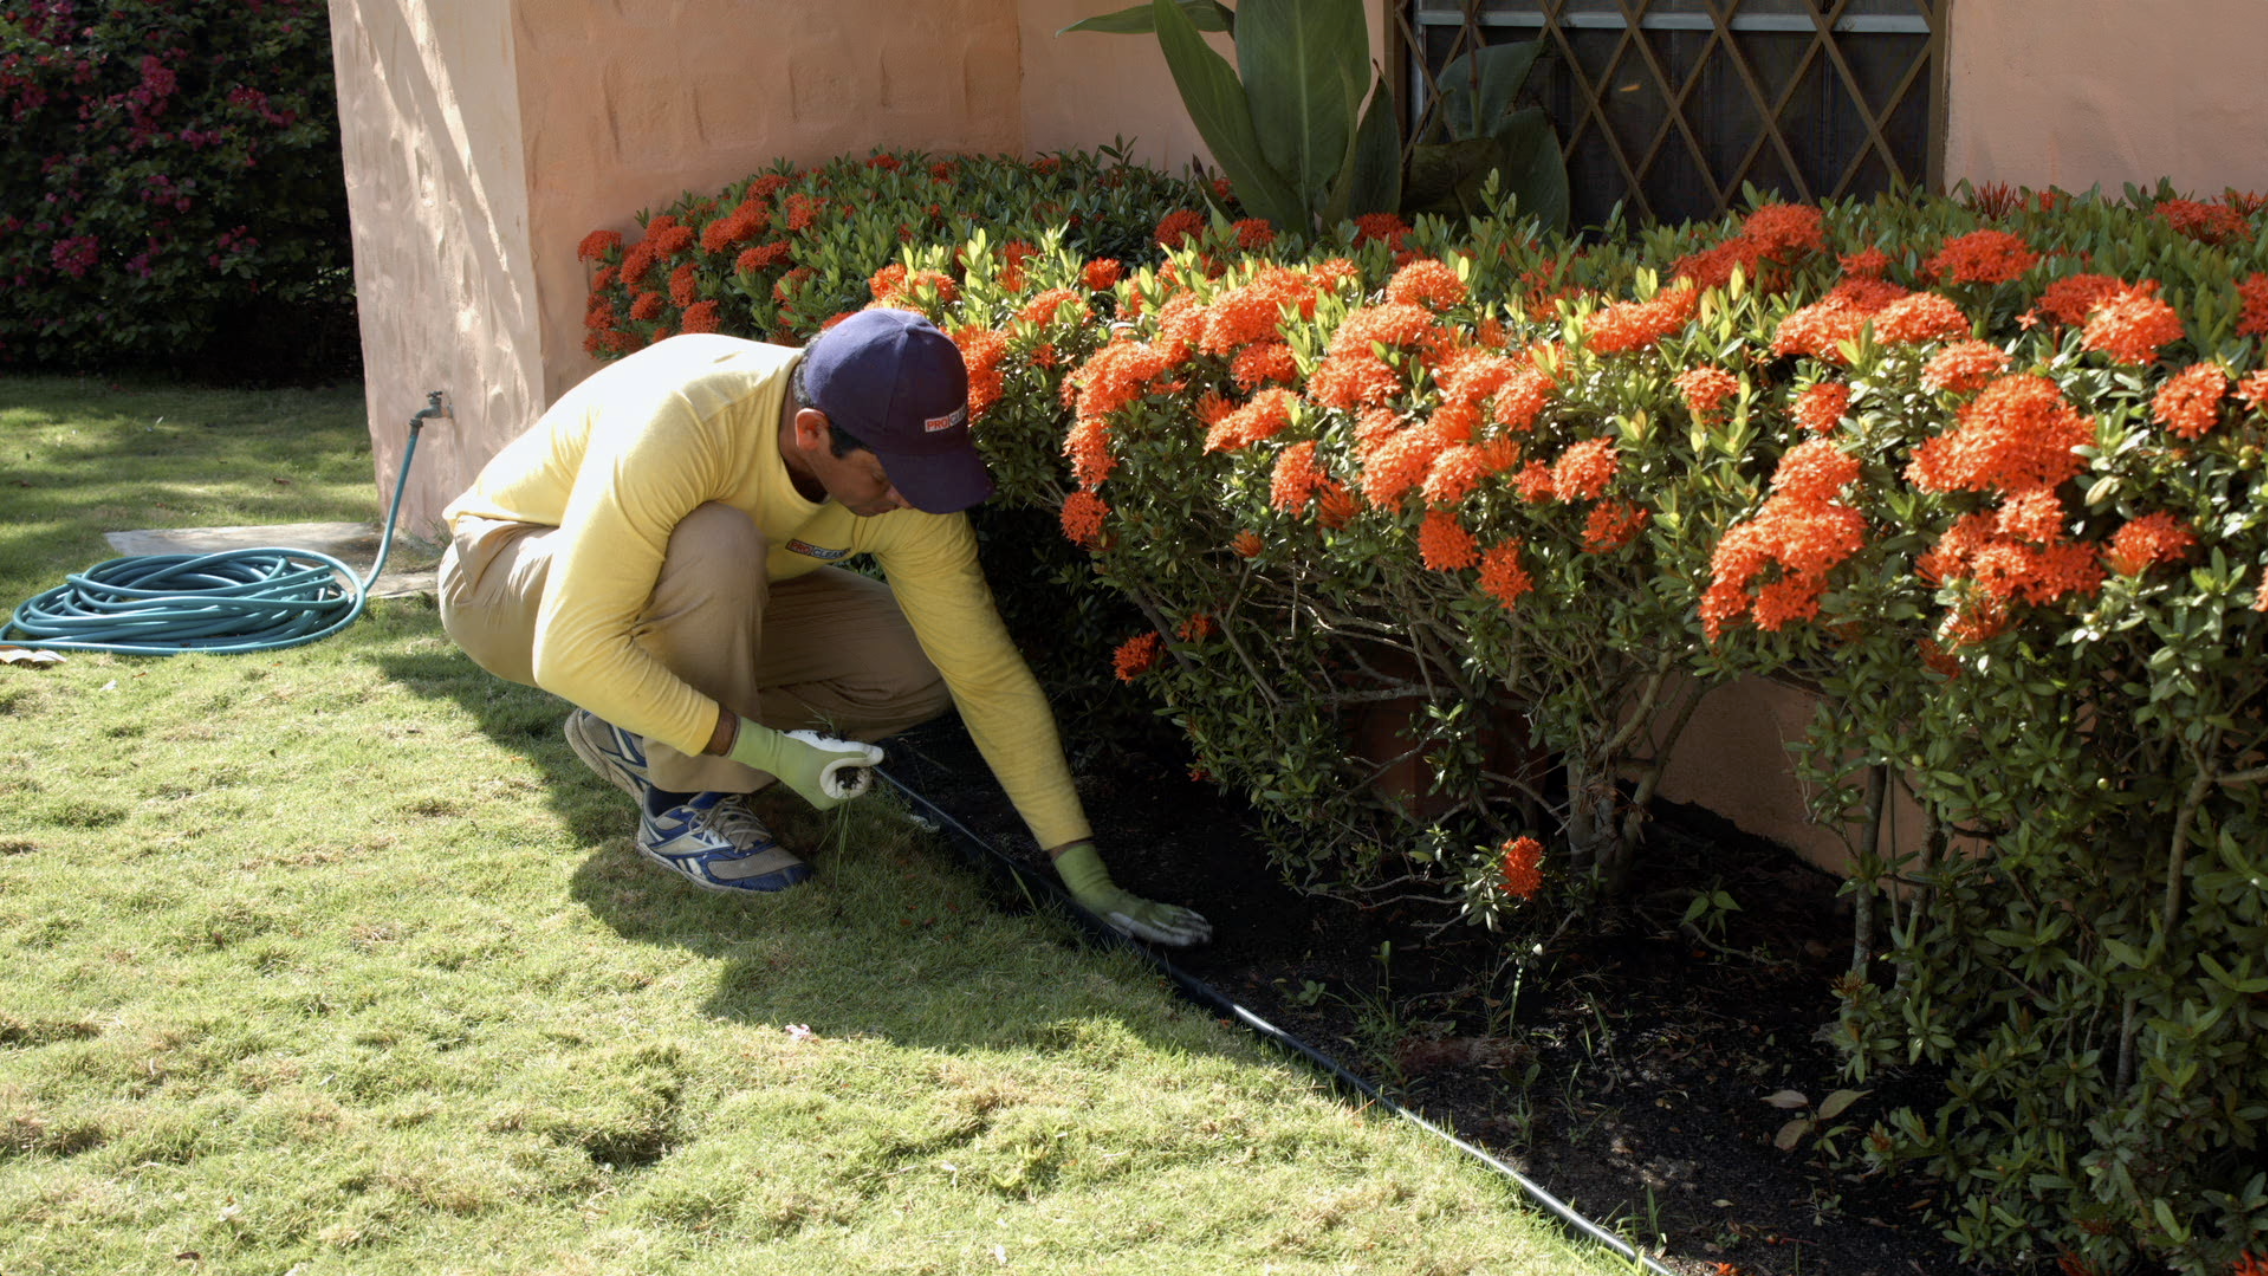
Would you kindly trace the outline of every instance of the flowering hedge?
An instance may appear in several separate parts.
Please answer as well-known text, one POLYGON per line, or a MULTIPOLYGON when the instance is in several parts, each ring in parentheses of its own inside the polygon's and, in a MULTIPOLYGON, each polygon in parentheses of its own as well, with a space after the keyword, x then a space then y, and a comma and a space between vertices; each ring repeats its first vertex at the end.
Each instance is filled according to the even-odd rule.
POLYGON ((319 0, 249 0, 243 4, 197 4, 163 0, 7 0, 0 4, 0 362, 66 367, 135 364, 196 368, 218 358, 237 371, 248 348, 290 363, 309 356, 311 339, 327 332, 339 339, 321 355, 357 358, 344 177, 336 127, 327 9, 319 0))
MULTIPOLYGON (((2268 1228, 2259 1128, 2268 1106, 2268 519, 2259 476, 2268 407, 2268 261, 2259 200, 2132 191, 2121 201, 1993 190, 1966 197, 1801 207, 1756 200, 1737 223, 1624 232, 1579 245, 1498 220, 1367 219, 1319 245, 1273 241, 1267 227, 1174 213, 1155 225, 1167 260, 1115 266, 1047 234, 1011 263, 994 242, 913 234, 857 297, 838 266, 818 307, 791 289, 743 302, 755 328, 861 303, 920 307, 957 335, 973 370, 980 433, 1011 503, 1043 506, 1142 618, 1115 664, 1183 728, 1202 768, 1274 818, 1283 865, 1314 886, 1407 892, 1414 877, 1472 919, 1496 926, 1616 881, 1641 853, 1646 802, 1697 698, 1736 676, 1780 677, 1815 692, 1820 709, 1796 759, 1819 819, 1853 848, 1856 936, 1836 1031, 1855 1081, 1919 1067, 1947 1078, 1942 1105, 1874 1113, 1859 1148, 1866 1167, 1921 1165, 1957 1188, 1945 1225, 1971 1253, 2109 1273, 2136 1259, 2221 1271, 2268 1228), (1892 837, 1885 814, 1902 788, 1927 816, 1920 836, 1892 837), (1425 792, 1394 794, 1374 781, 1416 763, 1425 792)), ((888 247, 903 213, 882 212, 864 241, 888 247)))

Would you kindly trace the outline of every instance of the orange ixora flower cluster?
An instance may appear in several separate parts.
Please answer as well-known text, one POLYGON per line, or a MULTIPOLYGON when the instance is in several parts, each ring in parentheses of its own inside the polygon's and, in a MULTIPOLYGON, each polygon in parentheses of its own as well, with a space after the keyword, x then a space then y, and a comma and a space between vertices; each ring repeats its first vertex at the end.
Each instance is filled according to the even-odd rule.
POLYGON ((2172 434, 2189 441, 2197 441, 2219 424, 2221 404, 2232 386, 2227 373, 2214 362, 2201 362, 2188 366, 2165 381, 2153 400, 2153 419, 2165 425, 2172 434))
POLYGON ((2128 284, 2114 276, 2086 273, 2078 273, 2053 281, 2042 292, 2035 305, 2036 314, 2046 316, 2067 327, 2076 327, 2085 323, 2088 314, 2094 307, 2127 290, 2128 284))
POLYGON ((2245 214, 2228 203, 2210 203, 2180 198, 2159 201, 2152 214, 2181 234, 2207 244, 2229 243, 2251 236, 2252 228, 2245 214))
POLYGON ((894 263, 878 270, 869 280, 869 289, 876 303, 882 306, 916 310, 924 309, 924 300, 940 306, 952 303, 959 294, 958 285, 949 275, 930 270, 910 271, 904 264, 894 263))
POLYGON ((1476 538, 1449 510, 1433 509, 1426 514, 1419 529, 1418 540, 1422 563, 1428 570, 1451 571, 1475 565, 1481 560, 1476 538))
POLYGON ((1797 395, 1790 409, 1792 418, 1810 434, 1830 434, 1849 414, 1854 389, 1847 383, 1828 381, 1812 385, 1797 395))
POLYGON ((1000 400, 1005 388, 1005 375, 1002 364, 1008 352, 1008 337, 994 330, 972 325, 951 330, 950 335, 962 354, 969 381, 969 409, 972 422, 981 420, 1000 400))
POLYGON ((1552 490, 1558 499, 1569 501, 1594 499, 1603 494, 1620 472, 1620 455, 1612 439, 1601 437, 1581 441, 1568 447, 1553 465, 1551 471, 1552 490))
POLYGON ((2236 330, 2239 335, 2254 336, 2268 336, 2268 273, 2255 272, 2235 285, 2240 308, 2236 330))
POLYGON ((1974 392, 2004 373, 2009 366, 2009 356, 1997 347, 1980 340, 1964 340, 1945 346, 1925 364, 1921 378, 1923 388, 1936 392, 1961 394, 1974 392))
POLYGON ((2021 237, 2005 231, 1986 229, 1945 239, 1939 252, 1923 263, 1931 274, 1955 283, 1997 284, 2018 279, 2039 262, 2041 257, 2021 237))
POLYGON ((1358 244, 1372 242, 1383 242, 1398 255, 1404 252, 1407 238, 1413 228, 1396 214, 1380 212, 1360 215, 1355 220, 1358 244))
POLYGON ((1155 241, 1169 249, 1181 246, 1186 240, 1203 234, 1208 227, 1207 219, 1203 214, 1193 210, 1181 209, 1169 213, 1158 222, 1154 232, 1155 241))
POLYGON ((1735 271, 1768 293, 1784 288, 1790 267, 1801 258, 1824 249, 1823 213, 1813 205, 1765 204, 1747 216, 1738 235, 1713 247, 1681 257, 1672 267, 1672 275, 1704 290, 1728 285, 1735 271))
POLYGON ((1995 380, 1959 411, 1955 428, 1917 447, 1907 475, 1923 491, 1996 491, 2008 493, 2057 484, 2078 474, 2085 463, 2075 450, 2094 441, 2094 426, 2069 404, 2057 383, 2039 375, 2017 374, 1995 380))
POLYGON ((2268 414, 2268 369, 2251 372, 2236 382, 2233 388, 2234 395, 2255 413, 2268 414))
POLYGON ((714 300, 702 300, 686 306, 682 316, 681 330, 686 333, 712 333, 721 329, 721 316, 719 303, 714 300))
POLYGON ((1772 348, 1774 355, 1807 355, 1831 363, 1844 363, 1843 344, 1856 341, 1872 317, 1909 294, 1907 290, 1886 280, 1854 276, 1843 281, 1818 301, 1787 314, 1775 330, 1772 348))
POLYGON ((2113 536, 2103 555, 2112 570, 2124 576, 2139 576, 2154 566, 2179 562, 2198 542, 2193 530, 2171 512, 2159 511, 2140 516, 2126 523, 2113 536))
POLYGON ((1079 502, 1077 518, 1068 498, 1063 509, 1063 526, 1070 539, 1090 548, 1099 542, 1100 524, 1110 508, 1095 492, 1113 469, 1107 420, 1111 414, 1161 389, 1172 368, 1163 355, 1147 343, 1123 339, 1102 347, 1064 380, 1064 392, 1074 407, 1074 423, 1065 438, 1064 452, 1071 460, 1082 491, 1092 499, 1079 502))
POLYGON ((2082 331, 2082 344, 2089 349, 2109 354, 2117 363, 2146 364, 2156 361, 2161 347, 2183 338, 2183 325, 2172 307, 2156 296, 2157 283, 2147 282, 2135 288, 2125 289, 2094 305, 2089 312, 2082 331))
POLYGON ((1123 643, 1114 651, 1114 665, 1116 676, 1120 681, 1130 683, 1156 666, 1164 649, 1164 635, 1153 631, 1134 636, 1123 643))
POLYGON ((1773 494, 1753 518, 1728 529, 1712 555, 1712 579, 1699 604, 1706 635, 1712 643, 1737 621, 1750 616, 1760 629, 1776 632, 1792 621, 1816 617, 1832 569, 1856 553, 1865 543, 1865 516, 1842 499, 1843 491, 1860 480, 1861 464, 1824 438, 1798 444, 1781 459, 1772 479, 1773 494))
POLYGON ((1322 488, 1332 480, 1317 459, 1317 443, 1311 439, 1293 443, 1279 454, 1271 475, 1270 502, 1275 509, 1295 513, 1303 510, 1322 488))
POLYGON ((1093 491, 1074 491, 1065 497, 1060 513, 1060 521, 1067 538, 1083 547, 1092 549, 1100 544, 1103 526, 1110 512, 1109 504, 1093 491))
POLYGON ((2053 486, 2043 485, 2006 493, 1998 508, 1976 511, 1957 520, 1915 564, 1922 578, 1934 587, 1960 583, 1957 602, 1938 631, 1945 647, 1935 649, 1935 666, 1950 676, 1959 670, 1950 650, 1987 640, 2008 626, 2015 603, 2046 605, 2072 594, 2093 596, 2105 577, 2094 547, 2070 538, 2071 519, 2053 486))
POLYGON ((1623 501, 1605 501, 1594 507, 1587 518, 1584 535, 1585 552, 1597 554, 1609 553, 1630 544, 1650 521, 1651 511, 1646 507, 1623 501))
POLYGON ((1617 303, 1606 306, 1583 321, 1586 348, 1599 354, 1620 353, 1649 349, 1667 337, 1684 329, 1697 313, 1699 292, 1689 284, 1664 289, 1648 300, 1617 303))
POLYGON ((1924 580, 1937 587, 1959 579, 1971 582, 1981 594, 1954 616, 1953 645, 1989 637, 2005 625, 2010 603, 2050 604, 2069 594, 2093 596, 2105 578, 2093 547, 2068 538, 2065 510, 2052 488, 2041 488, 2009 496, 1999 508, 1974 512, 1956 521, 1916 563, 1924 580))
POLYGON ((768 201, 759 196, 746 196, 730 213, 712 220, 702 229, 700 240, 703 251, 713 254, 722 253, 742 243, 755 239, 769 227, 772 209, 768 201))
POLYGON ((1676 382, 1694 419, 1705 422, 1716 419, 1725 403, 1737 396, 1741 387, 1739 378, 1721 368, 1704 366, 1689 370, 1676 378, 1676 382))
POLYGON ((1082 270, 1083 281, 1091 291, 1104 291, 1114 288, 1123 276, 1124 268, 1120 261, 1110 258, 1099 258, 1087 262, 1082 270))
POLYGON ((2005 629, 2016 601, 2045 605, 2072 593, 2093 595, 2104 577, 2093 549, 2068 537, 2068 519, 2054 487, 2080 473, 2086 463, 2076 450, 2094 441, 2094 426, 2066 401, 2058 384, 2044 377, 2020 374, 1995 379, 1960 412, 1954 429, 1917 447, 1907 476, 1925 492, 1975 491, 2000 494, 2000 508, 1975 512, 1957 521, 1916 564, 1924 579, 1937 586, 1960 579, 1971 583, 1939 634, 1949 648, 1982 641, 2005 629))
POLYGON ((1272 387, 1259 391, 1246 403, 1212 423, 1207 433, 1204 446, 1206 451, 1237 451, 1273 437, 1290 426, 1301 401, 1295 393, 1282 388, 1272 387))
POLYGON ((1541 889, 1542 882, 1541 863, 1545 849, 1535 837, 1523 835, 1505 842, 1501 848, 1500 875, 1503 888, 1506 892, 1521 899, 1532 899, 1541 889))
POLYGON ((1467 287, 1454 268, 1438 259, 1422 258, 1409 263, 1396 272, 1385 293, 1389 303, 1416 305, 1437 313, 1463 303, 1468 297, 1467 287))
MULTIPOLYGON (((1216 294, 1208 305, 1199 306, 1193 297, 1168 306, 1168 315, 1175 329, 1172 339, 1187 342, 1205 353, 1239 358, 1258 349, 1269 367, 1294 366, 1283 338, 1286 315, 1312 319, 1319 296, 1333 287, 1325 276, 1270 265, 1257 271, 1249 280, 1216 294)), ((1254 377, 1258 380, 1277 380, 1281 377, 1254 377)))
POLYGON ((1493 545, 1482 553, 1479 569, 1479 585, 1483 592, 1495 598, 1506 611, 1513 611, 1520 598, 1534 589, 1534 581, 1521 560, 1526 543, 1519 538, 1511 538, 1493 545))
POLYGON ((1873 318, 1876 339, 1885 345, 1918 345, 1971 335, 1970 319, 1953 301, 1939 293, 1923 292, 1900 298, 1883 307, 1873 318))
POLYGON ((1869 247, 1857 252, 1838 256, 1838 264, 1846 277, 1879 279, 1885 274, 1892 263, 1891 257, 1879 247, 1869 247))
POLYGON ((1349 410, 1384 406, 1406 390, 1413 358, 1441 349, 1450 340, 1430 311, 1410 303, 1388 303, 1351 311, 1340 324, 1327 347, 1326 356, 1310 378, 1309 395, 1321 405, 1349 410))

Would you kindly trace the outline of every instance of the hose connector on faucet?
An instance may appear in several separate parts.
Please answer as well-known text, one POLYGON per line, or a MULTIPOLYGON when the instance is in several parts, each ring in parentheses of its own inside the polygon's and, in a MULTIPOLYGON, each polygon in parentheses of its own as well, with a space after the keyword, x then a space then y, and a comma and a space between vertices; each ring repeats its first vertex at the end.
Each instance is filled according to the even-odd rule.
POLYGON ((413 439, 428 419, 453 419, 453 410, 448 394, 445 390, 434 390, 427 393, 427 406, 412 415, 409 428, 413 439))

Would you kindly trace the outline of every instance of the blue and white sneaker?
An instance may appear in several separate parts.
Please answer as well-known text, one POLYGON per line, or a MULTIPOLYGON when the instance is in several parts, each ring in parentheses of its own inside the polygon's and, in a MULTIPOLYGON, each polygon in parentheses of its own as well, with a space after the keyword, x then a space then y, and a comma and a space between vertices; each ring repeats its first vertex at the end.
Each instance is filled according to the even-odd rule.
POLYGON ((612 725, 586 710, 577 707, 567 718, 563 730, 567 742, 581 761, 600 776, 637 800, 642 808, 654 787, 649 777, 646 754, 640 737, 612 725))
POLYGON ((701 793, 658 812, 642 739, 579 708, 569 715, 563 730, 569 745, 586 766, 636 800, 641 817, 634 844, 641 855, 706 889, 735 892, 777 892, 810 879, 810 866, 780 847, 767 827, 748 805, 745 794, 701 793))
POLYGON ((747 805, 744 794, 702 793, 656 814, 642 802, 640 824, 634 842, 640 854, 705 889, 728 892, 776 892, 798 885, 813 876, 808 865, 778 845, 769 830, 747 805))

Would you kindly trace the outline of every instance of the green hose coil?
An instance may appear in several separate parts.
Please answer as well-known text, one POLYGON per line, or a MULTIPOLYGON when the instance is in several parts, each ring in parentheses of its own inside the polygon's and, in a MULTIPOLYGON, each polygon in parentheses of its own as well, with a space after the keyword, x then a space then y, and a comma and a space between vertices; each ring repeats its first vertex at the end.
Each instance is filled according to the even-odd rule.
POLYGON ((186 652, 247 653, 277 650, 314 642, 341 631, 359 618, 388 557, 423 415, 413 421, 376 560, 364 578, 336 558, 313 550, 265 547, 211 553, 132 556, 102 562, 21 604, 0 631, 0 644, 36 649, 164 656, 186 652))

